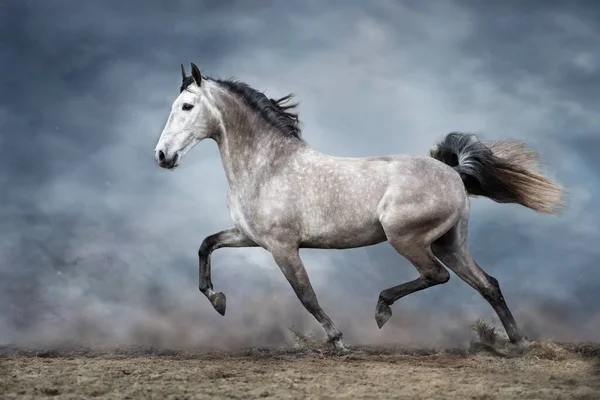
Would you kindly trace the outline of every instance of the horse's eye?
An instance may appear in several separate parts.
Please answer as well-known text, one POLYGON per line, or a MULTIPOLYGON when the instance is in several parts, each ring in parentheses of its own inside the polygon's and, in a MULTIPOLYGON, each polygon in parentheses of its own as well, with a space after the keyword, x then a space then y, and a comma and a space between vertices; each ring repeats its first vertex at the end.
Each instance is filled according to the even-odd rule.
POLYGON ((188 103, 184 103, 182 107, 182 110, 187 111, 191 110, 194 106, 194 105, 188 103))

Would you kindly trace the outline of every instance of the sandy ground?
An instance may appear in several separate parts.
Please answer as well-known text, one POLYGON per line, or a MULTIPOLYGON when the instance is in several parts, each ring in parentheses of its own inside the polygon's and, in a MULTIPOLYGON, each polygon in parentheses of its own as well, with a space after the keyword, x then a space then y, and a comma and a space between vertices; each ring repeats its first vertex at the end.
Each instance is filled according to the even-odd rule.
POLYGON ((600 399, 600 346, 595 344, 548 344, 534 346, 523 354, 491 353, 484 347, 467 349, 437 350, 355 347, 349 355, 339 356, 322 349, 269 350, 255 349, 232 352, 183 351, 130 348, 96 350, 84 349, 61 349, 31 350, 0 348, 0 399, 62 398, 147 399, 240 399, 263 398, 298 399, 514 399, 600 399))

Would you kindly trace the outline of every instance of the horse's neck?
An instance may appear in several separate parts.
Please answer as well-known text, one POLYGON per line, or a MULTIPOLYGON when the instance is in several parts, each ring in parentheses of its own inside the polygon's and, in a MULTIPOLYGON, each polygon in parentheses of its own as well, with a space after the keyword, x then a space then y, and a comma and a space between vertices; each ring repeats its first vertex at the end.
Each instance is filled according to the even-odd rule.
POLYGON ((264 155, 263 157, 264 149, 259 148, 258 143, 249 140, 246 136, 252 135, 252 133, 242 129, 238 131, 234 131, 225 124, 224 134, 217 141, 222 162, 230 187, 237 186, 240 182, 249 180, 263 167, 264 155))
POLYGON ((253 112, 238 104, 232 104, 232 100, 228 99, 220 108, 222 123, 221 131, 216 139, 219 149, 223 166, 231 189, 234 189, 243 185, 253 185, 260 176, 264 177, 263 171, 268 168, 272 169, 274 164, 277 164, 303 146, 302 142, 283 136, 261 121, 253 112))

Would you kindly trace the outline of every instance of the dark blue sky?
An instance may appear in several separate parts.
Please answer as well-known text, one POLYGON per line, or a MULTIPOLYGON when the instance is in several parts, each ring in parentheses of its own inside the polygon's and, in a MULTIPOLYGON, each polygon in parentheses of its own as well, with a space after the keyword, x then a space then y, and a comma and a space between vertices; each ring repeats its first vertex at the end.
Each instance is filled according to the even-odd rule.
MULTIPOLYGON (((541 151, 547 173, 568 188, 570 206, 561 217, 542 216, 521 207, 473 199, 470 247, 480 265, 499 280, 509 305, 529 336, 568 339, 600 339, 599 197, 600 143, 600 7, 592 2, 526 1, 453 1, 305 2, 178 1, 155 3, 136 1, 71 2, 19 1, 0 4, 0 150, 0 342, 19 340, 63 340, 214 345, 282 343, 291 323, 318 330, 267 253, 259 249, 222 249, 213 255, 213 282, 228 295, 228 315, 220 318, 197 290, 196 251, 204 236, 231 226, 225 202, 226 182, 214 143, 203 143, 188 155, 181 168, 171 173, 156 167, 152 152, 180 85, 179 63, 195 62, 206 75, 238 78, 274 97, 296 92, 305 139, 321 151, 342 156, 367 156, 406 152, 423 154, 446 133, 455 130, 479 132, 484 140, 518 139, 541 151)), ((468 325, 478 317, 492 317, 490 306, 454 274, 448 284, 409 296, 395 304, 393 320, 380 332, 372 316, 378 293, 389 285, 415 278, 415 270, 386 244, 373 247, 343 251, 302 250, 303 257, 323 306, 353 341, 433 344, 461 342, 469 333, 468 325)))

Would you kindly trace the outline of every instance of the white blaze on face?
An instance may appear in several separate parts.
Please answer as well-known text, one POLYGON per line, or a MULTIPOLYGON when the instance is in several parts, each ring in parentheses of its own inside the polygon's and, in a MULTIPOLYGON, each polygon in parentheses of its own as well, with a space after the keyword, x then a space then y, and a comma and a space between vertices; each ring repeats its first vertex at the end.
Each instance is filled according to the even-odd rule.
POLYGON ((155 149, 155 154, 157 161, 161 167, 170 169, 176 166, 183 155, 195 144, 200 140, 194 140, 199 127, 198 124, 202 117, 202 104, 197 86, 195 89, 187 88, 177 97, 172 106, 171 112, 155 149))

